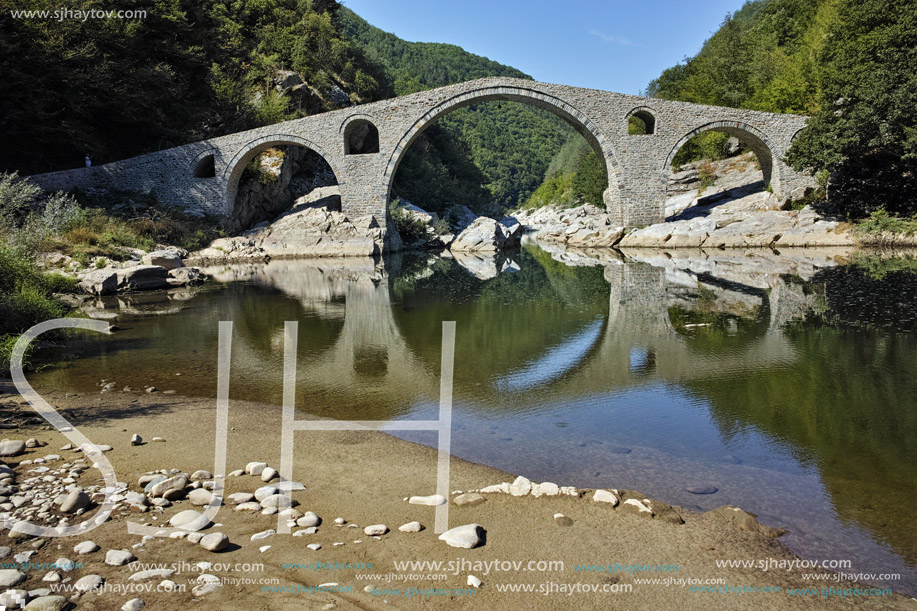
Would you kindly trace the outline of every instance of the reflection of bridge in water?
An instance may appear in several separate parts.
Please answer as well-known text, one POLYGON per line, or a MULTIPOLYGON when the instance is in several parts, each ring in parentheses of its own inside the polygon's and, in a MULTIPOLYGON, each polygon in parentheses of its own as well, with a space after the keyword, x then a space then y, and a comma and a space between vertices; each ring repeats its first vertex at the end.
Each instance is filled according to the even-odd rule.
MULTIPOLYGON (((802 315, 812 306, 812 298, 803 294, 801 285, 788 282, 787 276, 811 277, 821 266, 831 265, 829 257, 797 260, 762 256, 751 258, 730 253, 717 257, 677 255, 677 259, 654 252, 642 261, 639 255, 617 258, 578 260, 578 264, 604 265, 604 278, 609 284, 608 315, 534 354, 519 354, 514 369, 494 372, 486 393, 543 391, 548 388, 561 393, 585 394, 657 382, 677 382, 785 366, 796 360, 795 349, 780 331, 785 323, 802 315), (728 312, 734 317, 752 320, 753 324, 735 337, 729 351, 705 351, 695 346, 694 334, 708 322, 694 325, 673 323, 672 309, 728 312)), ((439 385, 438 361, 427 359, 412 349, 414 328, 407 328, 395 317, 392 282, 399 271, 398 258, 376 264, 369 260, 334 260, 276 261, 246 270, 232 268, 207 270, 219 279, 242 278, 274 288, 297 300, 308 313, 341 323, 336 339, 301 366, 298 379, 301 389, 334 387, 335 392, 364 396, 368 391, 387 404, 408 405, 420 397, 437 397, 439 385)), ((264 362, 277 356, 255 349, 242 338, 236 344, 241 358, 264 362)), ((457 370, 474 355, 456 353, 457 370)), ((436 343, 439 338, 421 338, 423 342, 436 343)), ((430 269, 425 267, 417 276, 430 275, 430 269)), ((276 345, 283 331, 277 328, 276 345)))

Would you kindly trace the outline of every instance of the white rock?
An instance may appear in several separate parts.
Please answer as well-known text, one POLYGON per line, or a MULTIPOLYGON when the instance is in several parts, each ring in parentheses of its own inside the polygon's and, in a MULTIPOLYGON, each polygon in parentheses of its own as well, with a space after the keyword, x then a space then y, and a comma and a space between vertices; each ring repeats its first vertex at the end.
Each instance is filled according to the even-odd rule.
POLYGON ((131 581, 139 581, 152 578, 166 578, 171 576, 175 573, 174 569, 166 568, 160 568, 156 569, 148 569, 132 573, 128 579, 131 581))
POLYGON ((106 554, 105 563, 111 566, 122 566, 137 559, 131 552, 124 550, 109 550, 106 554))
POLYGON ((404 532, 408 532, 412 533, 419 532, 424 529, 420 522, 416 521, 412 521, 403 525, 399 527, 399 531, 404 532))
POLYGON ((271 467, 266 467, 261 473, 261 479, 265 482, 269 482, 279 476, 277 470, 271 467))
POLYGON ((477 577, 473 575, 468 575, 467 580, 467 585, 474 588, 478 588, 482 585, 482 581, 477 577))
POLYGON ((194 489, 186 496, 193 505, 202 506, 208 505, 212 501, 213 495, 208 491, 202 488, 194 489))
POLYGON ((322 548, 321 544, 315 543, 311 543, 313 544, 308 544, 307 547, 312 550, 315 551, 321 550, 322 548))
POLYGON ((486 533, 485 529, 479 524, 468 524, 448 530, 440 535, 439 539, 444 541, 449 545, 453 547, 471 549, 484 544, 486 533))
POLYGON ((271 545, 266 545, 259 547, 259 551, 262 553, 266 552, 266 551, 272 547, 271 545))
POLYGON ((251 501, 255 498, 253 494, 249 493, 241 492, 229 494, 226 499, 229 504, 237 505, 243 503, 251 501))
POLYGON ((276 532, 273 528, 268 530, 264 531, 252 535, 250 540, 253 541, 265 539, 276 534, 276 532))
POLYGON ((510 495, 518 497, 528 495, 532 488, 532 484, 531 481, 524 477, 518 476, 510 486, 510 495))
POLYGON ((374 525, 366 526, 363 530, 366 535, 371 536, 379 536, 383 535, 387 533, 389 529, 385 524, 378 524, 374 525))
POLYGON ((276 486, 272 486, 263 486, 259 488, 254 492, 254 496, 255 500, 259 502, 270 496, 281 493, 281 490, 276 486))
MULTIPOLYGON (((131 445, 133 446, 137 446, 142 444, 142 440, 141 436, 136 433, 132 435, 131 440, 131 445)), ((134 600, 138 600, 140 599, 136 599, 134 600)))
POLYGON ((205 549, 212 552, 217 552, 226 548, 230 542, 228 536, 219 532, 214 532, 203 537, 200 541, 200 545, 205 549))
POLYGON ((203 514, 194 510, 185 510, 176 514, 169 519, 169 524, 174 527, 183 527, 189 525, 199 519, 203 518, 203 514))
POLYGON ((556 496, 560 494, 560 489, 558 485, 551 482, 544 482, 539 484, 534 484, 532 488, 531 494, 537 498, 541 496, 556 496))
POLYGON ((408 501, 410 504, 432 506, 442 505, 446 503, 446 498, 441 495, 435 494, 437 495, 421 496, 411 496, 408 501))
POLYGON ((245 472, 250 475, 256 476, 260 476, 267 466, 267 462, 249 462, 245 468, 245 472))
POLYGON ((16 569, 0 569, 0 587, 12 587, 26 580, 26 575, 18 570, 16 569))
POLYGON ((321 519, 318 515, 311 511, 306 511, 302 517, 296 520, 296 524, 301 527, 305 528, 318 526, 321 522, 321 519))
POLYGON ((87 554, 92 553, 99 550, 100 548, 97 544, 92 541, 84 541, 74 546, 74 551, 79 554, 87 554))
POLYGON ((145 603, 142 599, 138 598, 134 598, 126 602, 121 608, 122 611, 138 611, 144 607, 145 607, 145 603))
POLYGON ((613 493, 603 489, 599 489, 594 492, 593 501, 596 502, 611 503, 612 507, 618 506, 619 501, 618 497, 613 493))
POLYGON ((189 480, 194 481, 207 480, 212 479, 212 475, 209 471, 203 470, 197 470, 192 473, 189 480))
POLYGON ((75 582, 74 587, 77 590, 81 592, 87 592, 95 590, 103 584, 105 580, 99 575, 91 574, 80 578, 75 582))

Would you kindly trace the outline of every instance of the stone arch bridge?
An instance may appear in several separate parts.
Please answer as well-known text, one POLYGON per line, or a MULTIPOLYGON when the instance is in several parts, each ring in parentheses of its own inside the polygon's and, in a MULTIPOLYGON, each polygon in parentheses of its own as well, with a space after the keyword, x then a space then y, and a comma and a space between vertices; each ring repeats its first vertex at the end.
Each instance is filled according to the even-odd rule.
POLYGON ((714 130, 735 136, 757 154, 767 184, 783 199, 813 184, 812 178, 787 166, 782 160, 795 135, 805 126, 806 117, 670 101, 503 77, 481 79, 240 132, 98 166, 31 176, 33 181, 48 190, 99 187, 155 193, 162 201, 223 217, 231 216, 241 173, 253 156, 274 145, 300 145, 318 153, 330 165, 339 183, 343 212, 352 218, 371 215, 384 227, 391 186, 397 169, 411 143, 439 117, 466 105, 495 100, 520 102, 550 111, 564 119, 587 139, 604 164, 610 181, 603 202, 620 225, 631 227, 663 222, 669 166, 678 149, 697 133, 714 130), (643 120, 651 134, 628 135, 628 119, 635 115, 643 120))

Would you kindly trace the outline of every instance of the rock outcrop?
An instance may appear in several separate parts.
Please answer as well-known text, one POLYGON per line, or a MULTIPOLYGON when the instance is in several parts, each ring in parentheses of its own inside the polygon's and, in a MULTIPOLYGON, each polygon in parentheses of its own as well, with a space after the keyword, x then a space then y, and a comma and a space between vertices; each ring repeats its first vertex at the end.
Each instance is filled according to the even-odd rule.
POLYGON ((508 225, 487 217, 479 217, 467 227, 455 238, 449 248, 454 252, 498 252, 519 246, 522 231, 522 227, 518 222, 508 225))

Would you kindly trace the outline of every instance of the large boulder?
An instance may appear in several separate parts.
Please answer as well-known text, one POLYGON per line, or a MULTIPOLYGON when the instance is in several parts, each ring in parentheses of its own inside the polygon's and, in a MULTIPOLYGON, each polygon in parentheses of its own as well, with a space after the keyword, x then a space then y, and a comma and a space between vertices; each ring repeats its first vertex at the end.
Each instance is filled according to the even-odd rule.
POLYGON ((495 220, 487 217, 479 217, 459 234, 451 244, 450 250, 471 252, 484 251, 496 252, 512 248, 519 245, 523 226, 517 224, 510 228, 495 220))
POLYGON ((142 263, 146 265, 163 267, 168 270, 184 267, 181 255, 177 251, 171 250, 156 250, 142 257, 142 263))
POLYGON ((117 270, 111 269, 104 269, 100 270, 94 270, 83 275, 78 286, 84 291, 91 294, 101 296, 114 294, 118 289, 119 284, 117 270))
POLYGON ((152 265, 141 265, 117 270, 118 284, 119 290, 151 290, 168 287, 168 270, 164 267, 152 265))

